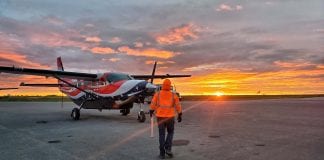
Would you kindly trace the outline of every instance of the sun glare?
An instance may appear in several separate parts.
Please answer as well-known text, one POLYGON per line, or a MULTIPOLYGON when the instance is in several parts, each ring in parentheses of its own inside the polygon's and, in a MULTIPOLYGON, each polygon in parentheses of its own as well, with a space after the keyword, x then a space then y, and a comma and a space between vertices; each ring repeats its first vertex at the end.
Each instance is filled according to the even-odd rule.
POLYGON ((224 93, 222 92, 218 92, 220 91, 216 92, 213 94, 219 97, 224 95, 224 93))

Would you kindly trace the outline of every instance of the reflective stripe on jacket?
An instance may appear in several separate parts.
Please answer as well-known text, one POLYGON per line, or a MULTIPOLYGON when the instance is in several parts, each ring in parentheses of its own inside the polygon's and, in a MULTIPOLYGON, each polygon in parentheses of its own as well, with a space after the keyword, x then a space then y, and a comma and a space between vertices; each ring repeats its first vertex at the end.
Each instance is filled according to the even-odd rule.
POLYGON ((155 110, 156 112, 156 116, 159 117, 175 117, 176 115, 176 110, 179 114, 180 113, 182 112, 181 104, 179 103, 179 99, 177 95, 170 91, 162 90, 156 93, 155 94, 152 100, 150 107, 151 110, 155 110))

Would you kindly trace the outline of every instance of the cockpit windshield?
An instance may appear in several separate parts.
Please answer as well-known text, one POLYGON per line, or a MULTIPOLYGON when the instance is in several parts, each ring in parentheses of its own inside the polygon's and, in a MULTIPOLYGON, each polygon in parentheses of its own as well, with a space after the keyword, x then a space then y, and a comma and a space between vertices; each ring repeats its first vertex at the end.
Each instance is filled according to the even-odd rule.
POLYGON ((116 73, 109 73, 107 77, 106 76, 107 81, 111 83, 123 80, 129 80, 133 79, 128 75, 126 74, 116 73))

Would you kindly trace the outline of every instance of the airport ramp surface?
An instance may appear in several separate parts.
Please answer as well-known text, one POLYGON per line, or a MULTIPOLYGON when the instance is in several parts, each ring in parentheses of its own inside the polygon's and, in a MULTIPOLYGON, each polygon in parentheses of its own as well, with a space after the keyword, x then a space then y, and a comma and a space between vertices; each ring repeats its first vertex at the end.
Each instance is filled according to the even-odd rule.
MULTIPOLYGON (((249 101, 217 101, 213 102, 203 101, 188 101, 182 102, 184 111, 183 122, 176 124, 173 151, 175 155, 174 159, 246 160, 246 159, 255 160, 263 159, 282 160, 292 159, 297 160, 324 160, 324 98, 307 98, 302 99, 253 100, 249 101)), ((150 138, 149 121, 142 123, 136 122, 138 109, 135 105, 129 116, 121 116, 119 111, 106 111, 100 112, 96 110, 81 110, 81 118, 78 122, 70 119, 70 113, 74 105, 70 103, 65 103, 62 109, 59 102, 0 102, 0 159, 6 160, 11 159, 28 159, 38 160, 51 159, 56 160, 89 159, 111 160, 116 159, 137 159, 148 160, 157 159, 158 153, 158 135, 155 127, 154 138, 150 138)))

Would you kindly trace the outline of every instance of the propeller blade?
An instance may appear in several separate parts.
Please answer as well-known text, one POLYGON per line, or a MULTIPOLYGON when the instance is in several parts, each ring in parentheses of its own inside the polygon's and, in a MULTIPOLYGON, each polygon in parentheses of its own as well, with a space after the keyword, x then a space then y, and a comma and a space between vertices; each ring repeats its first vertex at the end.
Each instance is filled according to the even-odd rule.
POLYGON ((150 83, 154 84, 153 83, 155 74, 156 67, 157 65, 157 61, 155 61, 152 73, 152 75, 150 83))

